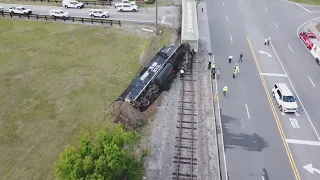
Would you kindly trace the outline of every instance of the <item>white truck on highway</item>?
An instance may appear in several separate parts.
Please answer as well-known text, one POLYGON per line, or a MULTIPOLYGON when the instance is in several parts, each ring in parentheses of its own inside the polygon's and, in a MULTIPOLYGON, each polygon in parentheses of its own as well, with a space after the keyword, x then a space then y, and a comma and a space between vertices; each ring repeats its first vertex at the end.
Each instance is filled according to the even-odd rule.
POLYGON ((13 7, 9 8, 9 12, 12 14, 32 14, 32 10, 30 9, 24 8, 23 6, 19 6, 17 7, 13 7))
POLYGON ((320 66, 320 41, 316 40, 315 42, 314 40, 314 43, 310 51, 310 52, 315 59, 315 60, 320 66))
POLYGON ((63 0, 62 2, 62 6, 66 8, 66 9, 69 8, 75 8, 80 9, 84 7, 84 4, 75 0, 63 0))
POLYGON ((135 1, 123 0, 122 1, 121 3, 115 3, 114 7, 116 8, 123 5, 124 4, 129 4, 133 6, 136 6, 136 2, 135 1))

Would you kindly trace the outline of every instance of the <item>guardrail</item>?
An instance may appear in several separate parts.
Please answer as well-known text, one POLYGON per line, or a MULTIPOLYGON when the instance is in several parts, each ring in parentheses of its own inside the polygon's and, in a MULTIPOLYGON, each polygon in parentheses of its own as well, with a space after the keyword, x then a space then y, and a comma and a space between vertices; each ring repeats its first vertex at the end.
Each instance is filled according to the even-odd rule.
POLYGON ((30 14, 14 14, 7 12, 2 12, 4 11, 0 12, 0 17, 11 17, 11 18, 15 17, 33 19, 50 21, 58 21, 58 20, 66 22, 67 21, 71 22, 76 22, 96 24, 98 23, 102 25, 106 24, 110 24, 111 26, 114 24, 118 24, 121 28, 121 21, 117 20, 104 19, 96 18, 91 18, 75 17, 61 18, 55 17, 48 15, 30 14))
MULTIPOLYGON (((112 6, 112 4, 110 0, 108 1, 78 1, 81 2, 86 5, 91 5, 98 6, 96 5, 108 6, 112 6)), ((21 1, 31 1, 35 2, 38 1, 43 2, 47 2, 51 3, 49 2, 56 3, 62 3, 62 0, 18 0, 21 1)))

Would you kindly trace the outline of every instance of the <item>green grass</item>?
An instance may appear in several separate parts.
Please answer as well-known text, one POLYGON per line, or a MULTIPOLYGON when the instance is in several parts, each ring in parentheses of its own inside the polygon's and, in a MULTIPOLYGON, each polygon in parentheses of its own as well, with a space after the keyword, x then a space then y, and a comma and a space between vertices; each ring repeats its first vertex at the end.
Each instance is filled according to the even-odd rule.
POLYGON ((291 0, 291 1, 304 4, 305 4, 320 5, 320 0, 291 0))
MULTIPOLYGON (((54 178, 53 162, 57 160, 59 155, 67 144, 76 145, 85 134, 93 135, 99 130, 112 125, 105 111, 107 105, 115 99, 127 86, 139 68, 138 62, 142 45, 149 40, 148 36, 137 36, 125 30, 90 26, 30 21, 0 19, 0 143, 0 179, 21 179, 25 180, 32 179, 46 180, 54 178)), ((167 42, 161 39, 161 43, 167 42)))

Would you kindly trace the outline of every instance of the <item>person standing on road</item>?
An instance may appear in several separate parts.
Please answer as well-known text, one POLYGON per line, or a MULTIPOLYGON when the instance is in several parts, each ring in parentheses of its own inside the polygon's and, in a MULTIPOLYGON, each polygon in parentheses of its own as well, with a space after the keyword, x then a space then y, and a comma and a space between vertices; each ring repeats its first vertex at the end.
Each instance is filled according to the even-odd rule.
POLYGON ((227 95, 228 87, 226 86, 224 86, 223 90, 223 94, 225 98, 227 95))
POLYGON ((213 79, 215 79, 216 71, 212 69, 212 75, 213 79))
POLYGON ((235 78, 237 73, 236 67, 233 72, 233 78, 235 78))
POLYGON ((237 62, 235 69, 236 69, 236 73, 238 74, 240 69, 240 67, 237 62))
POLYGON ((240 62, 242 62, 243 54, 242 52, 240 55, 239 63, 240 62))
POLYGON ((229 58, 229 63, 231 63, 233 57, 230 55, 229 58))
POLYGON ((209 59, 208 66, 209 71, 211 68, 211 61, 209 59))
POLYGON ((264 44, 264 45, 268 45, 268 39, 266 37, 264 44))
POLYGON ((216 72, 214 71, 216 70, 215 67, 216 66, 214 62, 211 66, 212 67, 212 71, 216 72))
POLYGON ((216 72, 217 78, 218 80, 220 76, 220 68, 218 68, 216 72))

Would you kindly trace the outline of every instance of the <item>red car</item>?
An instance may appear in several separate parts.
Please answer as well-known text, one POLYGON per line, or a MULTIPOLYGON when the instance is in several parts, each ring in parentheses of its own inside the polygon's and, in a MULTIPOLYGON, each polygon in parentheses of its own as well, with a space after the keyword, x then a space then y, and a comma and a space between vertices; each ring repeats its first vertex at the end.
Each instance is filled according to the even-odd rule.
POLYGON ((313 45, 317 38, 315 35, 315 34, 307 32, 301 32, 299 35, 302 40, 306 45, 309 50, 311 50, 313 45))

